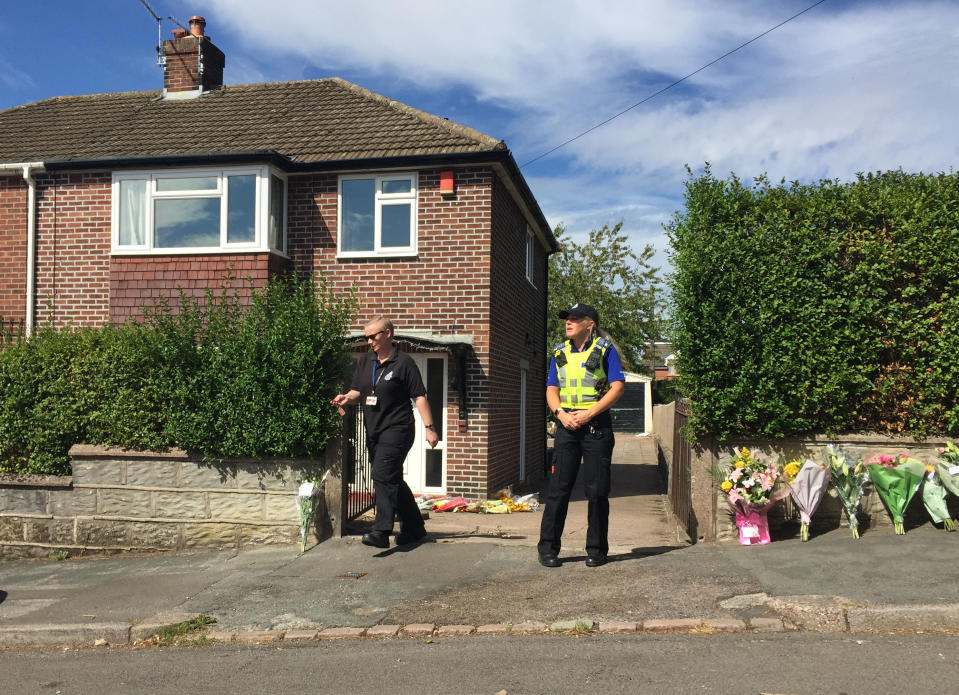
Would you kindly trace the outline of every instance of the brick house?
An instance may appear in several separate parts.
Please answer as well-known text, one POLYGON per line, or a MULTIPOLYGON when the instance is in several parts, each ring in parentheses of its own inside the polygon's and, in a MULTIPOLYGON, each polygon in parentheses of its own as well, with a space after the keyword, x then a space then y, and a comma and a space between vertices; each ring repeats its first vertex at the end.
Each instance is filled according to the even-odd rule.
POLYGON ((204 34, 203 18, 192 18, 190 34, 178 29, 164 44, 164 90, 55 97, 0 112, 0 318, 6 322, 82 326, 136 319, 159 296, 175 297, 178 288, 200 296, 208 286, 219 287, 229 270, 239 286, 249 278, 259 287, 276 272, 322 273, 337 291, 356 284, 361 306, 351 334, 359 339, 366 320, 381 313, 393 317, 402 345, 420 364, 442 427, 441 446, 431 452, 418 441, 408 461, 407 479, 415 490, 479 496, 506 485, 540 478, 545 454, 543 390, 548 255, 557 248, 550 227, 505 144, 480 132, 415 109, 339 79, 223 85, 224 54, 204 34))
POLYGON ((649 344, 643 358, 643 364, 653 372, 655 380, 672 379, 678 376, 676 365, 677 357, 670 342, 663 342, 657 341, 649 344))

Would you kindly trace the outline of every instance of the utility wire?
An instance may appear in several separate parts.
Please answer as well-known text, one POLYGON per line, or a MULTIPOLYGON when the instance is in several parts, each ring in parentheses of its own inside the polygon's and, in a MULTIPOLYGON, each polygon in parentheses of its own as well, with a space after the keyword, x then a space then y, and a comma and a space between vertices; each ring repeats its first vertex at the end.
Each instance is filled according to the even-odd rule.
POLYGON ((651 94, 640 101, 626 108, 612 116, 521 165, 521 169, 547 156, 597 129, 685 81, 763 37, 818 6, 827 0, 819 0, 813 4, 776 25, 723 54, 705 65, 651 94))

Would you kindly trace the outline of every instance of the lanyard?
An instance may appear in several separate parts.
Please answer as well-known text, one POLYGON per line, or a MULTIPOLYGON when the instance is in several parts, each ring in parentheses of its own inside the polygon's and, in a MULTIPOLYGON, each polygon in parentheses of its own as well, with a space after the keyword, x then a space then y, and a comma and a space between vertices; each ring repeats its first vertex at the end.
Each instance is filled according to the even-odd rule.
POLYGON ((383 376, 382 371, 378 379, 376 375, 376 370, 378 359, 374 358, 372 370, 372 389, 371 393, 375 394, 375 390, 379 380, 383 376))

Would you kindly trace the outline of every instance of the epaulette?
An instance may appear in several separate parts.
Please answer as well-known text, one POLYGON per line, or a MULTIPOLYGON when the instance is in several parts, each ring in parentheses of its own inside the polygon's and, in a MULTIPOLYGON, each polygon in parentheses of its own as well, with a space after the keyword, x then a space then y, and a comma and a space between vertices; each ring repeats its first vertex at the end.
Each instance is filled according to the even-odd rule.
POLYGON ((604 350, 612 344, 611 340, 604 337, 599 337, 596 342, 595 346, 604 350))
POLYGON ((563 343, 558 344, 552 348, 554 356, 557 352, 562 352, 565 346, 565 342, 563 343))

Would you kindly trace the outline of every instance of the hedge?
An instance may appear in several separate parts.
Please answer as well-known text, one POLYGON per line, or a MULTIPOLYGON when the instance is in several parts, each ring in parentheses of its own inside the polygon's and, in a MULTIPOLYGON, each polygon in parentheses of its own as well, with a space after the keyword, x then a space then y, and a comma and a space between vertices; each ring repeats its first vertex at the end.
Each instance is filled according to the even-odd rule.
POLYGON ((329 402, 349 362, 342 341, 354 307, 353 293, 337 299, 320 278, 318 288, 312 280, 291 276, 274 277, 263 289, 250 288, 249 299, 242 299, 236 290, 208 291, 201 301, 181 293, 175 309, 163 300, 148 312, 144 322, 76 330, 42 327, 28 340, 6 340, 0 355, 0 473, 69 474, 69 447, 80 442, 137 449, 183 448, 213 459, 241 456, 318 456, 337 430, 339 419, 329 402))
POLYGON ((777 438, 801 433, 867 430, 915 436, 959 434, 959 174, 910 174, 898 171, 861 175, 851 182, 824 180, 815 184, 787 183, 772 185, 762 176, 750 187, 733 175, 723 181, 714 177, 707 166, 704 174, 686 179, 685 208, 666 225, 674 271, 670 279, 672 339, 677 349, 681 391, 692 403, 691 434, 753 435, 777 438))

